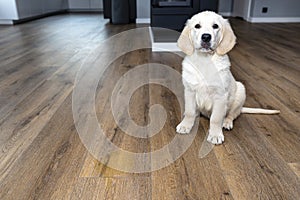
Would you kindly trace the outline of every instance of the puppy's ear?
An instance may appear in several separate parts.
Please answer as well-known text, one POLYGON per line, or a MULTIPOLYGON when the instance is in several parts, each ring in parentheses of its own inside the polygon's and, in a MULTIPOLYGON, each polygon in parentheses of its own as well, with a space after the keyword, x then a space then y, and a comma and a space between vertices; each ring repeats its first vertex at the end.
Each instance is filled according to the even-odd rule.
POLYGON ((236 42, 236 36, 235 36, 233 31, 228 21, 226 20, 224 20, 224 22, 223 27, 221 33, 222 31, 222 37, 220 42, 217 48, 216 49, 217 54, 222 55, 223 55, 229 52, 234 46, 236 42))
POLYGON ((188 23, 188 21, 180 36, 177 42, 177 46, 186 54, 188 55, 192 55, 194 51, 194 47, 191 40, 190 35, 190 29, 188 23))

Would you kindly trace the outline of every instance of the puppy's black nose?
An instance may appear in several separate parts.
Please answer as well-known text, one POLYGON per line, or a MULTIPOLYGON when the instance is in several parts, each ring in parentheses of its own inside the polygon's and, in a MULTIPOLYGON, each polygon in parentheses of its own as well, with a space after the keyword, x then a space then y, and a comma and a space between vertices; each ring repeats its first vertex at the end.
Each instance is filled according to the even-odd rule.
POLYGON ((211 39, 211 35, 209 34, 203 34, 201 38, 203 42, 210 42, 211 39))

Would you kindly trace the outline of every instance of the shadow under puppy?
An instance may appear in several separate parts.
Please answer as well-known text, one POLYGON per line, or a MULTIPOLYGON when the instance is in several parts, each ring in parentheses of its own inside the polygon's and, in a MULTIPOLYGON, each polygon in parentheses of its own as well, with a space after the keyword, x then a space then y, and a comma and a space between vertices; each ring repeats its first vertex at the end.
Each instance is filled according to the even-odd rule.
POLYGON ((186 55, 182 63, 182 77, 184 88, 185 109, 183 121, 176 127, 176 131, 182 134, 186 134, 190 132, 194 124, 198 112, 210 119, 209 134, 207 140, 214 144, 221 144, 224 140, 222 128, 229 130, 233 128, 233 120, 237 118, 242 113, 275 114, 280 112, 277 110, 270 110, 255 108, 247 108, 243 107, 246 97, 246 93, 244 85, 240 82, 236 81, 230 71, 230 61, 227 53, 235 46, 236 38, 228 21, 221 16, 213 12, 206 11, 195 15, 187 21, 186 25, 177 42, 178 46, 186 55))

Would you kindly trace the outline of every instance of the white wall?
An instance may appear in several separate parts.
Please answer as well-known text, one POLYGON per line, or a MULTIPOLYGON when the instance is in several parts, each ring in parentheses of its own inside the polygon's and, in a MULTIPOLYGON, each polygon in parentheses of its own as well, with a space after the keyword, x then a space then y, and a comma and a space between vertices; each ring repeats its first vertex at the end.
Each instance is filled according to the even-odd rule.
POLYGON ((49 13, 67 9, 68 5, 68 0, 0 0, 0 24, 13 24, 13 20, 17 20, 36 16, 49 13))
POLYGON ((253 1, 251 15, 253 17, 300 17, 300 0, 252 0, 253 1), (262 13, 261 11, 263 7, 268 7, 268 12, 266 13, 262 13))
POLYGON ((150 18, 150 1, 152 0, 137 0, 137 17, 140 18, 150 18))
POLYGON ((264 23, 271 22, 275 23, 296 22, 300 22, 300 1, 298 0, 271 0, 273 1, 267 0, 252 0, 250 15, 249 20, 247 21, 254 22, 259 22, 264 23), (266 13, 262 13, 262 9, 263 7, 267 7, 268 8, 268 12, 266 13))
POLYGON ((150 23, 150 1, 152 0, 137 0, 137 17, 136 22, 139 23, 150 23))
POLYGON ((232 12, 233 0, 219 0, 219 5, 218 12, 222 15, 226 16, 230 16, 232 12))
POLYGON ((249 20, 251 8, 252 0, 241 0, 237 1, 234 1, 233 8, 232 7, 232 12, 231 16, 236 17, 241 17, 246 20, 249 20))
POLYGON ((71 10, 103 10, 103 0, 68 0, 69 8, 71 10))
POLYGON ((18 17, 19 19, 23 19, 29 17, 37 16, 43 14, 59 11, 67 8, 65 8, 67 4, 67 0, 16 0, 16 4, 18 13, 18 17))
POLYGON ((18 19, 17 9, 16 8, 16 4, 15 0, 0 0, 0 20, 14 19, 18 19))

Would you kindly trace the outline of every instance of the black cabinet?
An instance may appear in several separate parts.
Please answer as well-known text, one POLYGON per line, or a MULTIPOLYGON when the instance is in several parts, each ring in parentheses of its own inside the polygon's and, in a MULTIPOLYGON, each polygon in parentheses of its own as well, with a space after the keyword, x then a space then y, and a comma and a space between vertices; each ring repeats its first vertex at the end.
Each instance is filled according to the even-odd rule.
POLYGON ((103 0, 103 6, 104 18, 110 19, 110 22, 114 24, 123 24, 128 23, 135 22, 136 16, 136 0, 103 0))

